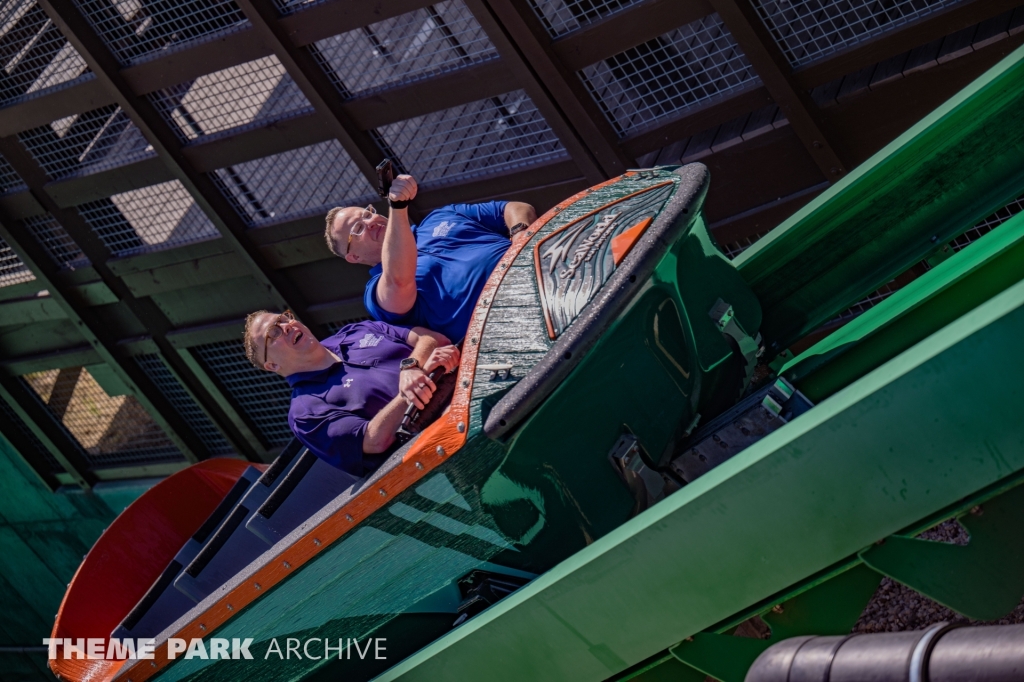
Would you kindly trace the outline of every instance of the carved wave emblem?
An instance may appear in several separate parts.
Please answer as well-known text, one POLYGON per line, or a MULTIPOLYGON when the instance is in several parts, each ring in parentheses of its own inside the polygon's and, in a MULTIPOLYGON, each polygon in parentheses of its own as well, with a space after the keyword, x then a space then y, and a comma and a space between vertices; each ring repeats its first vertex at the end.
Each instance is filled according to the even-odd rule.
POLYGON ((541 239, 533 249, 538 284, 549 337, 554 340, 571 324, 614 272, 636 242, 658 214, 673 191, 674 183, 670 181, 649 187, 607 204, 576 219, 541 239))

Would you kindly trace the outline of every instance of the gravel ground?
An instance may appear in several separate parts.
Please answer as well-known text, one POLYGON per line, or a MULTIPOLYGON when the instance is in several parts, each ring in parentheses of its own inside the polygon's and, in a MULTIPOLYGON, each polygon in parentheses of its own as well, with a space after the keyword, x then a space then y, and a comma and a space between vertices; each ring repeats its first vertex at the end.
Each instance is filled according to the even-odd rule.
MULTIPOLYGON (((1011 624, 1024 623, 1024 600, 1006 617, 997 621, 983 622, 969 619, 888 578, 883 578, 880 587, 867 605, 861 617, 853 629, 853 633, 868 633, 919 630, 939 622, 982 624, 1011 624)), ((919 538, 962 545, 967 544, 969 537, 965 529, 956 520, 951 520, 922 533, 919 538)))

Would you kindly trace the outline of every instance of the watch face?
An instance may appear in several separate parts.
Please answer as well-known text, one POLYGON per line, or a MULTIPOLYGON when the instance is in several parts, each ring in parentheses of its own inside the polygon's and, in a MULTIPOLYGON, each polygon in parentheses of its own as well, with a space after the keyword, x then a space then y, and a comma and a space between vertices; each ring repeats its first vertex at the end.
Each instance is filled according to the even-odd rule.
POLYGON ((402 369, 406 369, 413 368, 418 366, 418 362, 413 358, 406 358, 401 361, 400 366, 402 369))

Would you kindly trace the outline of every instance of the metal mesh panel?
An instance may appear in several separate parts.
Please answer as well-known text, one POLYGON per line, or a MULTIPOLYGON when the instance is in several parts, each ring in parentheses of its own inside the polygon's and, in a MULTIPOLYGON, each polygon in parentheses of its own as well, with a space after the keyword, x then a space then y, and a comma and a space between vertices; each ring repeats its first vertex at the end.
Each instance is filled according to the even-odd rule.
POLYGON ((249 23, 242 12, 232 0, 74 0, 94 29, 124 65, 140 61, 146 56, 247 27, 249 23))
POLYGON ((850 46, 911 22, 936 11, 956 4, 962 0, 751 0, 761 18, 792 65, 797 66, 806 64, 850 46))
POLYGON ((9 194, 25 188, 25 184, 20 177, 6 160, 0 156, 0 195, 9 194))
POLYGON ((252 225, 322 213, 332 206, 363 203, 369 198, 376 198, 376 193, 337 140, 330 140, 222 169, 216 170, 214 177, 224 193, 232 202, 239 213, 252 225))
POLYGON ((496 50, 474 17, 460 0, 439 3, 358 29, 318 41, 309 49, 343 94, 350 96, 372 92, 393 85, 412 81, 498 57, 496 50))
POLYGON ((379 133, 409 171, 422 183, 437 181, 449 182, 470 177, 531 165, 566 156, 564 148, 530 99, 520 90, 497 97, 481 100, 379 128, 379 133))
POLYGON ((769 232, 765 231, 748 237, 741 238, 736 241, 724 244, 722 250, 729 259, 734 259, 750 247, 769 232))
POLYGON ((156 354, 145 354, 134 357, 137 363, 149 377, 191 428, 204 442, 214 455, 229 455, 235 452, 223 435, 212 422, 208 416, 193 399, 173 374, 162 358, 156 354))
POLYGON ((23 379, 39 397, 53 416, 60 421, 84 451, 88 461, 92 467, 123 466, 182 460, 182 455, 136 399, 131 396, 109 396, 84 367, 51 370, 25 375, 23 379))
POLYGON ((14 252, 4 240, 0 237, 0 287, 13 285, 34 280, 35 276, 33 274, 14 252))
POLYGON ((759 78, 717 14, 712 14, 583 69, 578 74, 620 136, 716 96, 761 82, 759 78))
POLYGON ((842 313, 828 322, 846 321, 868 310, 884 300, 894 293, 899 290, 900 286, 893 280, 882 287, 856 303, 842 313))
POLYGON ((44 126, 20 133, 19 137, 37 161, 52 178, 60 178, 80 173, 85 174, 140 160, 154 155, 154 151, 141 132, 117 104, 60 119, 44 126))
POLYGON ((262 123, 313 108, 275 56, 268 56, 213 73, 185 83, 150 94, 150 99, 172 125, 182 142, 228 130, 262 123))
POLYGON ((3 67, 0 71, 0 105, 62 86, 93 77, 83 59, 69 43, 35 0, 10 0, 0 7, 0 63, 3 67))
POLYGON ((13 409, 9 406, 5 400, 0 399, 0 409, 8 419, 12 421, 20 433, 30 442, 35 454, 43 459, 46 463, 48 472, 53 473, 65 472, 64 468, 24 422, 13 409))
POLYGON ((288 442, 293 436, 287 422, 287 416, 290 404, 291 390, 286 381, 276 374, 254 368, 245 357, 243 343, 239 341, 226 341, 201 345, 194 348, 208 369, 255 425, 269 445, 280 445, 288 442))
POLYGON ((959 251, 1019 213, 1024 209, 1024 194, 980 222, 952 241, 951 245, 954 251, 959 251))
POLYGON ((44 246, 53 260, 62 267, 73 269, 90 265, 90 261, 64 229, 52 216, 47 214, 31 217, 21 222, 29 229, 37 240, 44 246))
POLYGON ((577 29, 593 21, 604 18, 641 1, 639 0, 529 0, 534 11, 544 24, 551 37, 557 37, 577 29))
POLYGON ((218 237, 220 233, 181 183, 176 180, 115 195, 109 198, 77 206, 79 212, 112 252, 119 256, 156 250, 218 237))

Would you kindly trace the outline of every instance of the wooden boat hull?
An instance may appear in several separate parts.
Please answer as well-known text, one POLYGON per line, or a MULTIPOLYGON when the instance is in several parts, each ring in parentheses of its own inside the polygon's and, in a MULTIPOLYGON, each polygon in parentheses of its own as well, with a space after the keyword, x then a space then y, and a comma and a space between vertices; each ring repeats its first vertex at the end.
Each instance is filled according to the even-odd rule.
POLYGON ((648 466, 665 465, 692 428, 733 404, 746 386, 755 358, 760 309, 755 297, 709 237, 699 211, 709 182, 704 166, 693 164, 682 168, 633 171, 577 195, 554 208, 516 238, 482 294, 468 332, 455 394, 449 412, 389 459, 373 477, 353 484, 160 633, 155 660, 98 666, 73 679, 176 680, 298 679, 324 669, 359 680, 391 665, 450 629, 468 604, 467 575, 486 575, 515 585, 527 581, 629 519, 644 503, 608 457, 624 433, 638 439, 648 466), (288 638, 365 642, 388 634, 386 660, 293 658, 282 661, 269 647, 286 647, 288 638), (169 659, 167 639, 209 638, 252 638, 253 660, 169 659))

